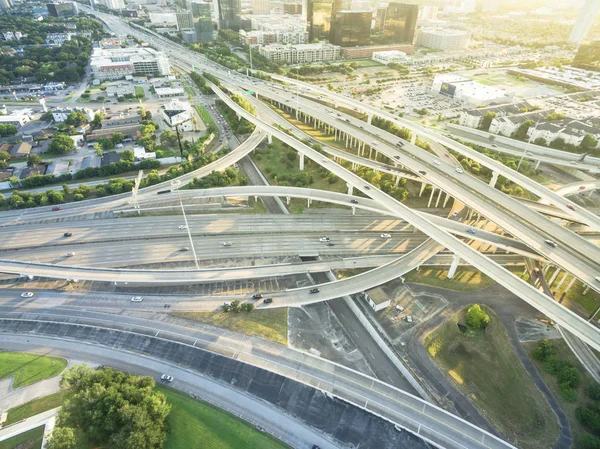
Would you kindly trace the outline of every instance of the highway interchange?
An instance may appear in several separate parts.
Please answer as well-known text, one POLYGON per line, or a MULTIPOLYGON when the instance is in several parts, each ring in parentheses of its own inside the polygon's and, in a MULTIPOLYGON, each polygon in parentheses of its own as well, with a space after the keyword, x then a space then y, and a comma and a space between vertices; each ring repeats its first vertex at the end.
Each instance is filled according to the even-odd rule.
MULTIPOLYGON (((256 125, 254 133, 234 150, 214 162, 179 178, 177 185, 167 182, 139 190, 135 203, 129 193, 65 206, 62 211, 33 210, 8 212, 0 215, 0 272, 47 278, 138 284, 180 284, 275 277, 345 268, 373 268, 367 272, 346 279, 319 284, 320 293, 311 295, 312 284, 268 293, 275 299, 272 305, 256 303, 257 308, 296 307, 355 294, 392 280, 424 264, 447 264, 462 261, 474 266, 594 348, 600 351, 600 330, 500 265, 528 258, 552 264, 572 274, 595 290, 600 291, 599 218, 565 198, 575 187, 557 193, 443 135, 361 103, 317 87, 281 77, 273 77, 293 87, 254 79, 230 71, 155 35, 150 41, 155 46, 166 51, 181 71, 210 71, 232 93, 256 92, 256 98, 246 95, 257 111, 255 116, 237 105, 220 88, 213 86, 216 95, 238 114, 256 125), (199 190, 186 190, 157 197, 159 190, 181 188, 192 180, 240 162, 267 138, 275 137, 335 174, 366 197, 292 187, 254 186, 199 190), (230 196, 293 198, 327 202, 365 211, 355 216, 228 215, 187 217, 189 230, 180 229, 182 218, 170 216, 130 217, 135 214, 178 203, 178 197, 188 205, 199 199, 230 196), (410 209, 335 162, 327 155, 435 186, 453 202, 450 209, 458 215, 447 218, 410 209), (457 171, 456 161, 442 146, 467 156, 529 190, 550 206, 535 206, 555 217, 589 226, 581 235, 470 175, 457 171), (346 114, 330 112, 313 100, 318 96, 387 119, 438 145, 435 155, 405 141, 399 149, 397 137, 346 114), (325 155, 296 139, 306 137, 258 97, 345 138, 357 155, 324 146, 325 155), (193 246, 199 260, 208 262, 200 269, 127 269, 131 266, 190 262, 188 231, 202 244, 193 246), (253 266, 210 266, 210 261, 238 258, 266 260, 253 266), (473 210, 509 235, 498 234, 495 227, 479 229, 477 220, 469 219, 473 210), (275 262, 291 255, 317 258, 308 262, 275 262), (383 154, 390 163, 376 162, 365 156, 373 151, 383 154), (329 235, 335 245, 328 246, 318 241, 320 235, 329 235), (554 248, 544 242, 549 238, 558 244, 554 248), (301 86, 303 96, 297 95, 294 84, 301 86), (279 129, 290 129, 296 138, 279 129)), ((416 397, 374 379, 318 359, 277 346, 267 352, 233 348, 247 348, 248 340, 236 343, 235 336, 203 347, 326 390, 383 417, 444 448, 505 448, 514 446, 416 397), (305 369, 291 369, 291 361, 304 364, 305 369)), ((109 318, 95 319, 81 308, 95 307, 87 300, 64 309, 60 293, 40 305, 41 316, 12 310, 33 307, 34 302, 0 305, 0 318, 38 320, 55 313, 53 319, 66 325, 81 320, 85 326, 111 327, 122 326, 152 328, 165 325, 122 317, 108 325, 109 318)), ((184 299, 179 310, 213 309, 223 301, 217 296, 184 299)), ((101 15, 107 26, 120 33, 149 37, 114 17, 101 15)), ((170 335, 192 335, 185 329, 167 329, 170 335)), ((159 304, 149 302, 147 310, 154 310, 159 304)), ((272 345, 253 338, 253 344, 272 345)), ((194 345, 202 339, 196 332, 194 345)), ((598 188, 592 182, 586 189, 598 188)))

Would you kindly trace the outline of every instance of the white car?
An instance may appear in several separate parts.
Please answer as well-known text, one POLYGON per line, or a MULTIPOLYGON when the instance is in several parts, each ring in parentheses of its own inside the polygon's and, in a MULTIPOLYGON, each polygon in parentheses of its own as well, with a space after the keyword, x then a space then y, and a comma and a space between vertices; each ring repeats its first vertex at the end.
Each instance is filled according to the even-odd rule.
POLYGON ((319 242, 324 243, 328 242, 331 240, 327 237, 321 237, 319 240, 319 242))
POLYGON ((143 301, 143 297, 139 296, 135 296, 131 298, 131 302, 141 302, 143 301))
POLYGON ((383 239, 387 239, 391 238, 391 235, 388 233, 384 233, 379 236, 383 239))
POLYGON ((173 382, 174 379, 173 376, 167 375, 168 374, 163 374, 161 377, 161 379, 162 381, 170 383, 173 382))
POLYGON ((460 174, 464 173, 464 171, 459 167, 458 166, 455 170, 456 172, 460 174))
POLYGON ((222 242, 222 246, 229 247, 227 246, 232 246, 232 242, 226 241, 228 242, 222 242))
POLYGON ((440 161, 438 159, 434 159, 433 162, 435 165, 440 165, 440 161))
POLYGON ((34 296, 34 293, 32 292, 23 292, 21 295, 22 298, 30 298, 34 296))
POLYGON ((178 228, 180 230, 186 230, 187 228, 187 226, 185 225, 179 225, 178 228))
POLYGON ((67 254, 66 252, 66 257, 71 257, 75 256, 75 252, 68 252, 67 254))

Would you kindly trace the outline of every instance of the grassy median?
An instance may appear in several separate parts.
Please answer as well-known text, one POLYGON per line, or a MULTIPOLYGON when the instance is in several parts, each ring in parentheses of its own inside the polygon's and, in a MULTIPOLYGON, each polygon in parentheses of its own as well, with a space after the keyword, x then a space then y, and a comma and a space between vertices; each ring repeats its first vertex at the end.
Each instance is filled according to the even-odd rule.
POLYGON ((254 426, 222 410, 202 401, 193 399, 188 395, 173 389, 158 385, 157 389, 166 395, 168 403, 172 405, 171 411, 167 418, 167 440, 163 449, 286 449, 290 447, 270 436, 257 430, 254 426))
POLYGON ((197 321, 249 335, 256 336, 282 344, 287 346, 287 334, 288 330, 287 321, 287 308, 278 308, 271 310, 255 310, 249 313, 245 312, 233 313, 234 312, 225 313, 221 311, 211 312, 173 312, 172 315, 182 318, 197 321))
POLYGON ((9 409, 7 413, 7 419, 4 425, 9 425, 52 409, 61 406, 68 390, 62 390, 53 394, 35 399, 29 402, 13 408, 9 409))
MULTIPOLYGON (((448 279, 448 270, 443 268, 433 267, 421 267, 418 271, 414 270, 404 276, 406 282, 420 284, 457 291, 473 291, 482 290, 496 284, 493 280, 483 273, 476 269, 470 268, 459 268, 452 279, 448 279)), ((510 267, 508 270, 520 278, 523 272, 523 267, 510 267)), ((527 280, 527 275, 523 279, 527 280)))
POLYGON ((491 319, 485 331, 472 331, 460 332, 456 322, 465 322, 466 309, 453 316, 428 336, 425 342, 428 353, 456 388, 464 394, 489 420, 509 442, 522 449, 539 449, 552 448, 558 436, 559 426, 557 419, 546 399, 537 387, 521 363, 513 349, 503 324, 491 310, 485 308, 491 319))
POLYGON ((0 449, 40 449, 42 444, 45 426, 43 424, 42 426, 35 428, 0 442, 0 449))
POLYGON ((67 361, 63 358, 18 352, 0 352, 0 379, 15 376, 13 388, 19 388, 60 374, 67 367, 67 361))

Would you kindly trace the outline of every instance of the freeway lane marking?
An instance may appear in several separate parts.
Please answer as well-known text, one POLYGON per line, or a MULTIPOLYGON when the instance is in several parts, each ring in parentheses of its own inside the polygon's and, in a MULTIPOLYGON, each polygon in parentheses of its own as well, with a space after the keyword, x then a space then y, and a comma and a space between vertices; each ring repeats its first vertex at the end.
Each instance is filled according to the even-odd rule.
MULTIPOLYGON (((424 403, 424 410, 422 411, 411 405, 406 403, 399 399, 377 390, 366 386, 357 381, 343 375, 335 374, 335 376, 345 381, 370 391, 375 394, 427 418, 440 425, 475 442, 480 446, 489 449, 493 448, 485 444, 477 439, 429 414, 424 411, 428 405, 439 410, 444 414, 450 417, 461 421, 482 433, 487 433, 485 430, 477 428, 471 424, 434 406, 391 385, 386 384, 376 379, 372 379, 374 384, 375 380, 384 387, 394 390, 404 395, 408 395, 412 398, 424 403)), ((279 362, 262 357, 251 352, 239 351, 239 353, 250 356, 267 363, 267 366, 273 364, 282 367, 284 373, 288 370, 292 368, 279 362)), ((333 388, 338 388, 367 400, 362 394, 353 392, 335 383, 305 371, 306 374, 319 381, 329 384, 333 388)), ((320 359, 310 354, 302 353, 304 360, 304 364, 309 368, 327 375, 333 374, 325 370, 316 365, 307 362, 306 358, 320 359)), ((381 407, 418 425, 420 430, 421 425, 417 420, 387 406, 382 404, 377 404, 381 407)), ((298 363, 297 359, 282 354, 284 349, 290 348, 282 348, 279 354, 264 348, 256 348, 273 355, 277 355, 294 363, 298 363)), ((424 426, 428 429, 446 439, 462 447, 463 445, 428 426, 424 426)), ((233 339, 217 333, 203 330, 202 332, 217 338, 233 339)), ((226 346, 217 342, 213 342, 199 339, 212 346, 220 346, 229 351, 231 349, 226 346)), ((114 323, 114 320, 109 320, 94 318, 76 317, 102 322, 114 323)), ((57 321, 39 320, 24 318, 19 318, 23 321, 42 322, 55 322, 57 321)), ((164 331, 164 333, 186 337, 186 335, 170 331, 164 331)), ((18 314, 27 315, 27 313, 17 312, 5 312, 8 314, 18 314)), ((79 326, 102 327, 88 324, 78 324, 79 326)), ((149 326, 134 324, 139 327, 151 329, 149 326)), ((120 330, 125 333, 136 334, 136 332, 120 330)), ((209 352, 216 352, 209 349, 197 348, 209 352)), ((498 439, 501 442, 513 448, 510 444, 498 439)), ((75 325, 78 323, 63 323, 60 324, 75 325)), ((164 337, 156 337, 164 340, 168 339, 164 337)), ((365 376, 359 372, 355 372, 360 376, 365 376)), ((233 357, 218 353, 223 356, 233 358, 233 357)), ((307 383, 298 379, 294 379, 300 382, 307 383)), ((174 325, 174 326, 186 328, 187 327, 174 325)), ((179 343, 189 346, 187 343, 179 343)), ((197 332, 195 329, 189 329, 197 332)), ((352 369, 344 368, 350 371, 352 369)), ((301 365, 296 369, 299 370, 301 365)), ((53 316, 61 316, 57 314, 53 316)), ((68 315, 62 315, 68 317, 68 315)))

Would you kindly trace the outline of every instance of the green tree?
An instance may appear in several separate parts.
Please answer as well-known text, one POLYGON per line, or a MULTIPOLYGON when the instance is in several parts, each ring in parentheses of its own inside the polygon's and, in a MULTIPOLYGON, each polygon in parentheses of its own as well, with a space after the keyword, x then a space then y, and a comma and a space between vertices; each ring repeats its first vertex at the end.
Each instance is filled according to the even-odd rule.
POLYGON ((0 124, 0 137, 6 137, 11 136, 17 134, 17 127, 11 124, 0 124))
POLYGON ((66 121, 64 122, 68 125, 77 126, 83 125, 81 124, 87 123, 87 119, 86 115, 82 112, 77 111, 73 111, 68 115, 66 121))
POLYGON ((103 150, 104 151, 108 151, 114 149, 114 144, 112 140, 107 138, 101 138, 100 140, 99 138, 97 143, 100 144, 103 150))
POLYGON ((75 144, 72 138, 65 134, 57 134, 53 137, 49 147, 49 152, 57 154, 63 154, 76 149, 75 144))
POLYGON ((78 443, 76 435, 74 429, 67 427, 58 427, 54 429, 48 442, 47 449, 72 449, 76 448, 78 443))
POLYGON ((27 160, 27 165, 28 167, 32 167, 41 163, 42 162, 42 158, 38 155, 34 154, 29 154, 27 160))
POLYGON ((588 150, 596 147, 597 143, 597 139, 593 136, 589 134, 586 133, 580 145, 580 148, 584 150, 588 150))
POLYGON ((96 112, 98 113, 95 113, 94 117, 91 123, 95 128, 97 128, 101 127, 101 123, 104 118, 104 113, 100 112, 96 112))
POLYGON ((0 161, 4 161, 3 162, 10 160, 10 156, 11 157, 9 153, 5 151, 0 151, 0 161))
POLYGON ((576 449, 600 449, 600 438, 594 435, 588 433, 584 433, 578 440, 576 445, 576 449))
POLYGON ((553 345, 551 341, 546 339, 541 339, 538 343, 535 349, 532 354, 533 358, 540 361, 544 361, 551 357, 555 354, 555 350, 553 345))
POLYGON ((530 127, 534 124, 534 120, 526 120, 526 121, 522 123, 514 134, 514 137, 521 140, 525 140, 527 138, 527 134, 530 127))
POLYGON ((152 378, 137 376, 108 368, 94 370, 84 365, 76 365, 65 372, 60 385, 71 388, 58 416, 57 428, 79 428, 96 447, 101 446, 116 449, 161 449, 166 439, 165 420, 171 408, 162 393, 154 391, 155 383, 152 378))
POLYGON ((490 319, 488 314, 481 308, 479 304, 475 304, 468 308, 466 318, 468 327, 474 330, 484 329, 488 324, 490 319))
POLYGON ((230 304, 230 309, 232 312, 236 312, 236 313, 240 311, 240 301, 238 300, 232 300, 230 304))
POLYGON ((482 120, 480 125, 480 129, 485 131, 489 131, 490 126, 494 118, 496 118, 497 114, 496 113, 491 111, 488 111, 483 115, 482 120))
POLYGON ((113 133, 111 137, 111 140, 114 145, 116 145, 122 142, 125 137, 126 136, 122 133, 118 132, 114 133, 113 133))
POLYGON ((133 151, 131 150, 126 150, 121 153, 121 160, 132 162, 134 161, 135 156, 133 151))

